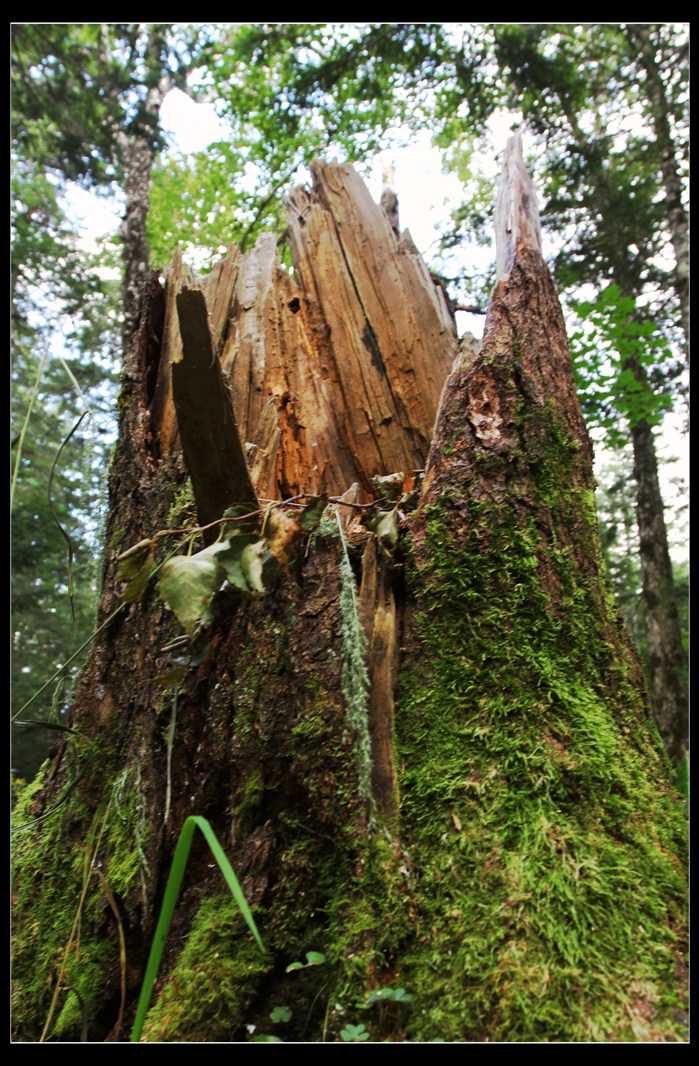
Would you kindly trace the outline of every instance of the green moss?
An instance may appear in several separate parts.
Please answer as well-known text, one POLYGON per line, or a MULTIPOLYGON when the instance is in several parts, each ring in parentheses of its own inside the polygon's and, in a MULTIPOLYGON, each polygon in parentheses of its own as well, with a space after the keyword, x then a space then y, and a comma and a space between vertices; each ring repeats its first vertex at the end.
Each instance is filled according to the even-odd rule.
POLYGON ((83 939, 75 951, 74 958, 70 960, 66 973, 65 993, 58 999, 58 1007, 49 1031, 50 1040, 70 1039, 79 1033, 81 1040, 83 1032, 90 1038, 90 1024, 96 1013, 95 990, 104 987, 105 972, 109 972, 114 966, 114 944, 112 940, 83 939))
POLYGON ((243 784, 242 796, 237 803, 233 813, 239 827, 238 831, 243 838, 255 824, 255 818, 259 809, 265 790, 264 780, 261 772, 257 771, 250 775, 243 784))
POLYGON ((120 546, 124 538, 126 531, 124 527, 118 527, 112 534, 110 539, 111 547, 115 550, 120 546))
MULTIPOLYGON (((13 853, 14 916, 13 959, 13 1026, 17 1040, 38 1040, 52 1011, 52 1019, 47 1032, 47 1039, 77 1039, 103 1006, 106 990, 119 988, 121 968, 116 924, 96 869, 101 871, 111 890, 122 902, 124 920, 141 887, 144 859, 142 847, 145 811, 136 767, 118 773, 96 812, 85 806, 79 786, 73 789, 62 806, 45 820, 15 834, 13 853), (58 979, 67 992, 61 992, 52 1008, 54 988, 58 979)), ((17 826, 30 822, 32 801, 44 784, 42 773, 18 801, 14 816, 17 826)), ((88 753, 78 742, 72 742, 76 766, 88 758, 88 753)), ((101 765, 100 776, 109 780, 108 767, 101 765)), ((95 751, 91 762, 97 767, 100 754, 95 751)))
POLYGON ((551 453, 537 477, 538 513, 550 515, 551 528, 544 533, 524 512, 488 502, 470 505, 465 523, 455 530, 445 496, 429 515, 427 563, 413 579, 418 593, 417 629, 420 659, 403 668, 397 716, 399 756, 404 761, 402 821, 423 886, 415 943, 403 957, 402 984, 419 995, 420 1009, 413 1012, 409 1039, 485 1040, 646 1040, 683 1037, 671 1014, 677 1005, 674 931, 683 921, 685 839, 681 806, 669 782, 667 763, 637 684, 637 663, 619 633, 599 573, 582 571, 576 559, 579 542, 596 542, 596 519, 587 493, 578 490, 566 440, 551 433, 545 442, 551 453), (548 593, 541 579, 542 559, 550 569, 548 593))
POLYGON ((271 1032, 268 1016, 270 1005, 288 1005, 294 1013, 291 1021, 280 1034, 286 1040, 336 1041, 345 1022, 366 1021, 371 1032, 379 1038, 393 1035, 393 1027, 373 1028, 377 1018, 368 1019, 358 1013, 357 1005, 395 963, 394 954, 412 931, 410 900, 404 869, 405 858, 397 854, 395 845, 379 832, 362 838, 350 827, 338 830, 334 848, 322 840, 299 837, 298 826, 288 825, 288 836, 296 842, 285 850, 283 858, 283 878, 273 889, 265 927, 266 943, 285 967, 296 959, 303 960, 308 950, 323 952, 327 963, 287 975, 279 973, 265 984, 264 1010, 247 1018, 261 1032, 271 1032))
MULTIPOLYGON (((124 383, 121 388, 117 401, 117 412, 120 419, 124 418, 128 412, 131 406, 132 400, 131 392, 126 383, 124 383)), ((116 452, 116 444, 115 446, 115 454, 116 452)))
POLYGON ((112 786, 108 808, 106 861, 104 875, 113 893, 126 900, 138 885, 141 890, 142 901, 146 904, 146 879, 148 867, 144 849, 149 830, 147 807, 141 788, 141 776, 139 764, 134 761, 117 775, 112 786))
POLYGON ((44 786, 44 776, 48 765, 45 761, 31 782, 22 782, 22 787, 15 792, 16 801, 13 813, 13 824, 18 827, 32 820, 32 815, 30 809, 36 796, 44 786))
POLYGON ((202 900, 184 946, 156 1002, 147 1015, 142 1038, 146 1041, 214 1042, 234 1040, 245 1021, 250 1002, 262 976, 269 970, 269 963, 252 939, 230 895, 226 893, 216 898, 202 900))
POLYGON ((173 500, 167 517, 166 528, 171 529, 177 529, 181 527, 197 524, 196 505, 191 481, 188 477, 184 483, 175 491, 173 500))

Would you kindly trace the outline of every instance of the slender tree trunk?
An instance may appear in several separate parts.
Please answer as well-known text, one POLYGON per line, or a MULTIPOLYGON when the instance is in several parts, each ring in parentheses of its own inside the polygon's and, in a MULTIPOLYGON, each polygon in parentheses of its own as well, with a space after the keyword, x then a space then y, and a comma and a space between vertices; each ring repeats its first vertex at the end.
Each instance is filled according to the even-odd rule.
MULTIPOLYGON (((647 638, 647 664, 651 704, 666 749, 673 763, 677 764, 688 753, 689 727, 688 663, 683 644, 664 514, 664 506, 659 483, 655 438, 652 428, 642 419, 631 427, 631 440, 633 448, 637 530, 642 579, 643 606, 647 638)), ((643 390, 650 388, 644 369, 636 359, 630 358, 624 367, 632 372, 639 388, 643 390)))
POLYGON ((127 352, 138 322, 139 303, 143 287, 147 280, 149 265, 149 251, 146 230, 149 201, 150 174, 157 150, 158 117, 161 105, 172 84, 170 76, 163 73, 163 56, 166 50, 164 26, 151 24, 147 29, 147 39, 144 61, 146 82, 150 84, 135 131, 128 135, 121 130, 117 136, 125 179, 125 209, 121 229, 123 253, 122 309, 123 313, 122 332, 123 352, 127 352))
POLYGON ((670 125, 670 109, 661 75, 656 60, 655 50, 651 36, 654 26, 646 24, 629 24, 624 28, 628 38, 639 49, 641 64, 645 72, 647 94, 660 157, 660 164, 666 196, 666 207, 671 239, 676 259, 675 286, 680 305, 682 327, 686 345, 689 340, 689 244, 688 221, 683 202, 682 185, 677 164, 677 156, 670 125))
POLYGON ((151 143, 143 138, 128 138, 123 138, 122 152, 126 178, 125 185, 126 201, 121 230, 123 250, 122 312, 123 316, 122 333, 123 351, 127 350, 137 326, 140 297, 148 275, 149 254, 146 233, 146 222, 149 206, 149 191, 150 175, 155 153, 151 143))
POLYGON ((643 585, 643 600, 647 631, 649 677, 653 710, 666 748, 673 762, 677 763, 688 753, 689 737, 689 710, 687 684, 688 662, 683 647, 664 517, 664 508, 659 486, 656 456, 652 430, 644 421, 632 428, 634 472, 637 487, 636 506, 643 585))
POLYGON ((205 848, 195 846, 142 1037, 149 1041, 233 1041, 270 1033, 287 1040, 551 1040, 682 1039, 677 993, 682 974, 684 819, 645 698, 642 675, 602 571, 588 439, 578 408, 560 309, 538 246, 534 196, 515 141, 508 157, 499 214, 505 247, 480 352, 465 342, 457 356, 451 322, 407 233, 397 234, 350 167, 313 165, 313 191, 296 190, 288 203, 294 279, 279 268, 273 241, 263 237, 248 257, 230 253, 200 288, 175 261, 164 293, 152 278, 125 371, 120 442, 113 470, 101 631, 72 708, 74 729, 17 811, 26 823, 63 799, 60 813, 17 834, 17 1038, 121 1040, 128 1034, 173 848, 187 815, 204 815, 231 857, 264 938, 266 954, 253 942, 205 848), (249 508, 251 491, 263 514, 229 512, 222 543, 199 552, 184 529, 236 503, 249 508), (182 574, 168 609, 146 569, 165 543, 181 557, 162 566, 182 574), (217 558, 229 567, 192 609, 190 574, 211 569, 217 558), (119 554, 142 540, 134 554, 144 565, 120 599, 119 554), (214 440, 230 458, 212 482, 205 460, 214 440), (185 663, 172 661, 181 622, 187 631, 185 663))

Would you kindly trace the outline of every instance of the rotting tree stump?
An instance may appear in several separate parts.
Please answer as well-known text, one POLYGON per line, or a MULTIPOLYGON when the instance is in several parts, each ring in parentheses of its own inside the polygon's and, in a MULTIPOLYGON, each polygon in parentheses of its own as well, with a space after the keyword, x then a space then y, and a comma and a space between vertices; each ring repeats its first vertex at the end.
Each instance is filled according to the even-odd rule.
POLYGON ((560 308, 539 247, 536 202, 515 138, 507 150, 498 207, 499 271, 481 347, 458 341, 444 299, 412 245, 348 166, 313 164, 313 189, 295 189, 286 200, 293 276, 279 265, 275 237, 265 234, 245 258, 233 249, 202 283, 189 276, 177 256, 163 288, 151 277, 124 373, 119 444, 113 468, 100 629, 70 712, 77 734, 61 745, 19 807, 18 820, 30 821, 64 799, 59 812, 17 836, 16 1031, 18 1040, 127 1039, 173 848, 186 816, 208 818, 241 878, 268 949, 264 957, 253 943, 204 847, 195 849, 143 1035, 149 1041, 237 1041, 255 1032, 293 1040, 339 1040, 360 1020, 375 1040, 682 1040, 681 961, 684 893, 684 816, 646 702, 641 672, 606 582, 596 525, 590 445, 578 408, 560 308), (224 557, 235 558, 183 631, 147 570, 174 550, 193 553, 210 574, 224 557), (119 580, 120 556, 135 544, 138 591, 119 580), (285 972, 308 951, 323 952, 326 963, 285 972), (285 1024, 269 1017, 282 1004, 292 1012, 285 1024))

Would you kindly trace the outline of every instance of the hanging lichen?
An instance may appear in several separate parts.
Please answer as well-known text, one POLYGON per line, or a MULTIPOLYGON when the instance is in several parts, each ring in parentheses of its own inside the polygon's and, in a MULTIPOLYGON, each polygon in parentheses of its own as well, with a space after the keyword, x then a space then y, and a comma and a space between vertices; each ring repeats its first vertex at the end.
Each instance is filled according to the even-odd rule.
POLYGON ((371 784, 372 762, 371 743, 369 731, 369 677, 366 665, 366 636, 358 614, 356 583, 341 522, 338 514, 337 521, 342 548, 340 559, 341 591, 340 598, 343 657, 342 683, 347 709, 347 719, 354 738, 354 744, 357 757, 359 793, 367 807, 370 824, 376 822, 376 806, 371 784))

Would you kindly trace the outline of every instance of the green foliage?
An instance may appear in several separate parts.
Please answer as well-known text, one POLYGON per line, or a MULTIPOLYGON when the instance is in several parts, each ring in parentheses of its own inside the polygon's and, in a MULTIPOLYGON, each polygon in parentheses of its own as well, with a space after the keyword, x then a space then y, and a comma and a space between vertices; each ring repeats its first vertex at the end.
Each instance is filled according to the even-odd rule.
POLYGON ((340 1032, 341 1039, 345 1042, 362 1042, 370 1039, 370 1035, 363 1024, 354 1024, 348 1023, 340 1032))
MULTIPOLYGON (((245 599, 259 598, 265 595, 289 561, 295 543, 303 534, 312 532, 320 521, 327 502, 324 496, 311 496, 308 503, 293 514, 287 514, 276 505, 267 508, 261 522, 259 513, 240 515, 238 506, 226 510, 220 527, 230 534, 199 551, 185 555, 170 555, 160 566, 159 593, 175 614, 189 637, 196 635, 213 618, 213 600, 218 591, 225 590, 245 599)), ((155 568, 155 552, 157 539, 172 532, 164 529, 128 549, 119 556, 117 578, 128 582, 121 599, 128 603, 140 599, 155 568)), ((194 528, 192 538, 199 530, 194 528)))
POLYGON ((12 161, 11 194, 12 200, 11 260, 15 359, 19 348, 32 340, 48 305, 52 305, 54 317, 58 306, 66 317, 66 337, 75 341, 91 335, 93 342, 105 328, 104 298, 109 286, 97 275, 98 260, 77 247, 77 233, 67 220, 61 198, 65 188, 58 176, 42 170, 37 161, 14 154, 12 161))
POLYGON ((168 262, 177 243, 184 243, 201 257, 205 267, 210 265, 212 245, 222 249, 234 240, 246 248, 263 229, 284 230, 281 196, 293 179, 304 181, 308 164, 317 156, 342 157, 361 166, 373 152, 386 147, 386 131, 409 119, 427 122, 432 81, 442 63, 437 57, 447 40, 442 25, 334 24, 239 24, 220 27, 214 61, 200 71, 196 88, 214 100, 218 113, 229 128, 228 139, 187 160, 179 158, 166 161, 155 173, 148 235, 159 265, 168 262))
POLYGON ((313 966, 320 965, 325 962, 325 956, 321 953, 312 951, 306 952, 306 962, 302 963, 297 961, 290 963, 286 968, 287 973, 313 966))
POLYGON ((369 1007, 376 1003, 384 1003, 388 1002, 403 1003, 407 1003, 412 1001, 414 997, 402 988, 393 989, 388 987, 382 987, 369 993, 364 1003, 359 1005, 365 1008, 369 1007))
POLYGON ((140 23, 38 24, 14 24, 12 30, 12 82, 14 107, 23 120, 14 131, 21 153, 70 179, 100 186, 124 180, 122 151, 125 137, 135 135, 146 138, 157 148, 163 141, 148 106, 148 92, 166 75, 172 84, 183 87, 193 56, 203 44, 200 29, 185 25, 158 24, 145 27, 140 23))
MULTIPOLYGON (((15 131, 22 152, 30 158, 41 159, 52 169, 64 172, 68 178, 85 177, 102 182, 116 177, 113 162, 113 143, 124 116, 118 107, 114 92, 104 93, 104 85, 125 87, 125 69, 110 62, 100 69, 100 58, 104 61, 106 57, 100 46, 104 27, 99 24, 67 25, 14 24, 12 35, 12 69, 14 104, 24 121, 15 131)), ((138 27, 120 27, 134 45, 138 27)))
POLYGON ((673 358, 665 339, 659 332, 655 323, 641 317, 633 297, 623 295, 616 284, 611 283, 601 291, 596 301, 573 302, 572 306, 583 323, 583 328, 570 335, 570 344, 581 405, 589 427, 603 429, 607 443, 611 448, 624 446, 629 438, 629 431, 641 422, 657 426, 673 405, 672 394, 652 388, 649 377, 654 367, 673 358))
MULTIPOLYGON (((201 84, 218 100, 219 113, 230 125, 230 139, 199 158, 188 171, 177 162, 177 182, 162 185, 171 190, 153 230, 168 229, 167 256, 178 231, 202 246, 208 224, 219 247, 241 236, 247 241, 265 223, 277 227, 281 189, 313 155, 340 153, 353 162, 388 144, 399 126, 430 129, 445 154, 445 163, 464 180, 464 204, 443 246, 452 248, 467 236, 481 241, 490 225, 493 179, 476 174, 471 161, 491 117, 507 108, 516 123, 520 117, 538 140, 534 182, 544 193, 543 223, 557 238, 556 276, 564 290, 589 282, 602 292, 611 280, 645 306, 641 330, 662 321, 669 341, 676 344, 676 276, 665 255, 670 225, 664 187, 667 146, 657 139, 658 103, 651 95, 637 46, 621 24, 419 24, 261 24, 227 27, 218 61, 202 74, 201 84), (172 197, 177 187, 189 189, 178 209, 198 216, 185 226, 172 197), (228 174, 246 175, 231 192, 228 174)), ((686 53, 683 46, 684 26, 653 26, 651 38, 672 122, 670 146, 681 181, 686 182, 686 53)), ((600 402, 599 420, 609 420, 620 397, 626 397, 635 417, 641 411, 641 391, 622 366, 617 377, 605 373, 585 400, 591 412, 600 402)), ((678 363, 665 342, 646 346, 643 370, 649 377, 651 391, 670 397, 680 388, 678 363)), ((461 275, 461 299, 483 302, 483 279, 461 275)))
MULTIPOLYGON (((97 546, 102 490, 99 480, 99 411, 91 410, 92 418, 72 434, 69 429, 86 398, 71 388, 76 374, 84 380, 83 368, 73 363, 73 370, 64 361, 44 359, 42 374, 38 377, 39 354, 24 349, 18 354, 13 371, 12 422, 19 434, 15 451, 12 522, 13 711, 26 704, 30 697, 85 641, 93 626, 99 553, 97 546), (27 418, 32 392, 37 384, 36 399, 27 418), (83 517, 85 506, 92 506, 92 518, 83 517)), ((22 776, 31 777, 48 750, 45 736, 18 726, 13 735, 13 766, 22 776)), ((49 690, 43 703, 35 706, 34 717, 55 718, 65 705, 66 692, 56 688, 53 701, 49 690)), ((67 675, 68 682, 75 676, 81 662, 76 662, 67 675)))
MULTIPOLYGON (((367 1010, 378 1004, 382 1006, 386 1004, 409 1004, 414 997, 401 988, 380 987, 369 992, 366 997, 357 1001, 355 1005, 357 1009, 367 1010)), ((345 1042, 364 1042, 372 1036, 363 1024, 346 1023, 340 1030, 341 1040, 345 1042)), ((286 971, 288 973, 323 964, 326 960, 322 953, 314 952, 306 952, 306 963, 294 962, 287 966, 286 971)), ((269 1016, 273 1023, 284 1023, 291 1020, 292 1012, 287 1006, 280 1006, 273 1009, 269 1016)), ((252 1038, 252 1042, 270 1041, 281 1042, 280 1038, 259 1035, 252 1038)), ((381 1023, 384 1019, 382 1014, 381 1023)))
POLYGON ((664 92, 663 100, 654 97, 638 46, 623 25, 503 24, 495 27, 496 58, 505 76, 503 84, 506 106, 521 112, 541 144, 534 180, 545 196, 542 219, 547 230, 555 236, 558 248, 554 263, 555 276, 564 292, 582 284, 592 284, 598 295, 590 302, 598 315, 597 328, 608 344, 612 336, 621 346, 614 376, 605 360, 595 358, 594 341, 583 387, 587 416, 610 430, 619 403, 622 417, 658 419, 683 390, 682 369, 675 353, 687 342, 681 327, 679 246, 686 231, 687 132, 687 100, 686 27, 675 24, 653 25, 651 38, 664 92), (672 166, 679 188, 677 203, 668 183, 668 167, 672 166), (666 117, 662 108, 669 108, 672 124, 663 140, 658 131, 666 117), (636 306, 625 311, 619 303, 627 298, 636 306), (597 386, 589 382, 600 371, 597 386), (661 397, 654 405, 651 392, 661 397), (671 240, 675 256, 668 255, 671 240))
POLYGON ((266 203, 269 193, 255 182, 236 182, 232 176, 251 171, 246 158, 248 153, 227 142, 210 144, 206 150, 186 156, 170 152, 157 162, 153 170, 148 221, 148 237, 153 267, 168 269, 176 247, 181 247, 186 260, 195 264, 199 273, 206 274, 231 244, 249 246, 259 233, 270 228, 280 234, 285 226, 281 204, 281 190, 294 176, 291 168, 276 182, 271 199, 266 203))
POLYGON ((601 483, 596 492, 596 496, 601 542, 607 574, 613 586, 616 601, 622 610, 628 630, 644 662, 647 662, 647 639, 642 590, 642 577, 640 561, 637 550, 637 534, 635 508, 635 486, 631 468, 631 458, 623 452, 611 453, 599 475, 601 483))
MULTIPOLYGON (((77 232, 65 215, 63 175, 53 168, 58 162, 60 83, 53 79, 64 49, 75 63, 88 35, 98 32, 96 26, 73 40, 64 26, 17 25, 13 26, 12 273, 11 419, 13 435, 22 434, 17 448, 12 520, 13 704, 15 711, 83 644, 93 624, 100 553, 98 545, 104 488, 102 477, 111 430, 109 409, 116 345, 116 283, 104 278, 104 260, 80 247, 77 232), (90 416, 71 437, 68 431, 86 411, 90 416), (36 385, 35 400, 27 417, 36 385)), ((49 744, 41 730, 16 727, 13 733, 13 766, 25 776, 31 776, 45 756, 49 744)), ((56 718, 66 706, 67 692, 59 687, 35 708, 35 718, 56 718)), ((79 125, 81 105, 74 99, 68 105, 79 125)), ((66 675, 71 683, 80 665, 79 661, 66 675)))
POLYGON ((285 1006, 281 1006, 273 1009, 269 1015, 270 1019, 273 1023, 286 1022, 290 1020, 292 1016, 291 1010, 285 1006))

